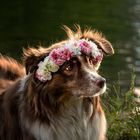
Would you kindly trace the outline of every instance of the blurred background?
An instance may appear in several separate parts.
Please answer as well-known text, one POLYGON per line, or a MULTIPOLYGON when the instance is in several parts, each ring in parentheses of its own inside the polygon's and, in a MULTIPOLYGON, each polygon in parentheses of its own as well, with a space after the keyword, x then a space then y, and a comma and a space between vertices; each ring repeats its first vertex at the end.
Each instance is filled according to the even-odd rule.
POLYGON ((21 61, 22 52, 22 48, 24 47, 40 45, 47 46, 53 43, 61 40, 65 38, 66 36, 64 32, 61 28, 63 24, 67 25, 73 28, 75 23, 80 24, 82 28, 88 27, 92 27, 92 28, 102 32, 106 37, 110 41, 114 47, 115 51, 115 55, 110 57, 105 58, 100 71, 103 76, 107 78, 107 80, 110 85, 116 82, 118 78, 118 72, 120 76, 120 81, 122 89, 127 90, 130 84, 131 76, 131 70, 134 66, 136 75, 136 85, 140 87, 140 13, 140 0, 80 0, 68 0, 70 1, 62 0, 16 0, 12 1, 8 0, 3 0, 5 1, 1 1, 0 8, 0 53, 13 57, 20 61, 21 61))

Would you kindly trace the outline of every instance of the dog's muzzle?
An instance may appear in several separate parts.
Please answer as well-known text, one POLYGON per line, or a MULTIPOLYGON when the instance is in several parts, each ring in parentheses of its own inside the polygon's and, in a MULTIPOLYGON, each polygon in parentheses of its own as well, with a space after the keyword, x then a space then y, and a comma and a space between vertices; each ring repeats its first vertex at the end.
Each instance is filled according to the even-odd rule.
POLYGON ((101 78, 96 79, 98 80, 93 81, 96 86, 100 88, 103 88, 105 86, 106 82, 106 80, 105 79, 101 77, 101 78))

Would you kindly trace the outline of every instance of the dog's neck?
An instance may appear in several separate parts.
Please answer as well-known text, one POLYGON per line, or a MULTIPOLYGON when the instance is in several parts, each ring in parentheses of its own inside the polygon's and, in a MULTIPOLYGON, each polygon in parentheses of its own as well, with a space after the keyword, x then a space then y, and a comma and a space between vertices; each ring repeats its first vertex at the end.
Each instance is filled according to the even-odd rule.
MULTIPOLYGON (((82 139, 80 140, 85 139, 90 140, 91 136, 93 132, 91 132, 92 129, 90 128, 94 119, 91 117, 95 116, 93 114, 95 110, 93 105, 93 101, 91 99, 87 98, 82 98, 75 100, 73 99, 63 106, 63 109, 61 113, 56 116, 51 115, 51 116, 48 114, 49 115, 47 119, 48 119, 49 118, 49 122, 48 124, 48 120, 46 121, 47 123, 43 122, 41 123, 39 119, 37 119, 33 122, 31 124, 27 117, 25 126, 28 131, 30 131, 37 140, 63 140, 71 138, 73 138, 73 140, 82 139)), ((96 99, 93 100, 97 101, 98 100, 96 96, 96 99)), ((96 132, 96 127, 95 130, 96 132)))

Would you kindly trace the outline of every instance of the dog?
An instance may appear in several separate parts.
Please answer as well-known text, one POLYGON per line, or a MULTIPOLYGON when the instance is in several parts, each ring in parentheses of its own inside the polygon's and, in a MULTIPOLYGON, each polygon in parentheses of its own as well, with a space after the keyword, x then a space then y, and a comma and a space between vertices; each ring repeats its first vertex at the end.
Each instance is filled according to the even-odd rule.
MULTIPOLYGON (((23 66, 11 58, 2 56, 0 58, 0 140, 106 140, 106 120, 104 112, 101 105, 100 95, 104 93, 106 89, 106 80, 97 73, 102 59, 96 62, 95 58, 91 57, 86 49, 89 44, 93 45, 99 53, 105 56, 114 54, 114 50, 110 42, 99 32, 89 29, 82 32, 80 26, 77 26, 75 32, 66 26, 65 27, 68 38, 60 42, 51 45, 47 48, 39 47, 41 48, 31 48, 25 49, 23 54, 24 66, 23 66), (84 47, 83 54, 78 50, 79 55, 72 56, 74 51, 70 54, 63 51, 64 46, 70 46, 70 49, 73 49, 72 43, 75 41, 84 43, 80 47, 84 47), (65 55, 65 62, 61 60, 53 54, 59 51, 58 55, 63 54, 63 60, 65 55), (50 64, 51 66, 51 71, 42 66, 50 64), (52 60, 52 55, 55 58, 52 60)), ((94 51, 91 52, 94 56, 94 51)))

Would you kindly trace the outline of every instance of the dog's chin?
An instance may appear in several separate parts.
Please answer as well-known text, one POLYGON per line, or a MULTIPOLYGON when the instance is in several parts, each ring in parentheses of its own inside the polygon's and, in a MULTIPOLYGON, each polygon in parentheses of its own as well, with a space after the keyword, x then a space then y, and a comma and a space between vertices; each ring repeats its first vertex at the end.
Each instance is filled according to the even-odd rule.
POLYGON ((86 93, 84 93, 79 91, 74 94, 75 95, 79 97, 95 97, 103 94, 106 90, 106 85, 104 85, 104 87, 96 91, 94 90, 89 89, 91 90, 89 92, 88 89, 86 93))
POLYGON ((103 94, 106 90, 106 85, 104 85, 104 87, 98 92, 96 92, 95 95, 94 93, 92 97, 95 97, 103 94))

